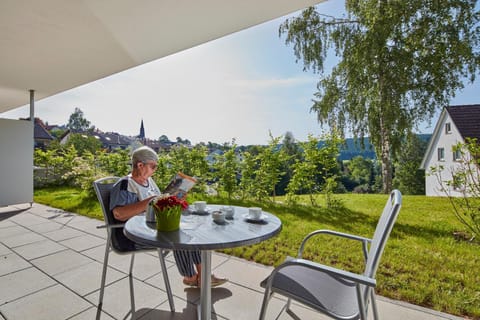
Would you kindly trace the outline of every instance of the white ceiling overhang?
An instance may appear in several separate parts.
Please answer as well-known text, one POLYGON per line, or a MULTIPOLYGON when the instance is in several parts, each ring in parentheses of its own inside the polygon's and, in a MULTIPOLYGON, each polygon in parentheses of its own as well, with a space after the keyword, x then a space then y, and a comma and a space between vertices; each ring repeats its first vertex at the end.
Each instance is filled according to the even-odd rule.
POLYGON ((29 90, 35 90, 35 96, 38 100, 148 62, 273 19, 318 3, 323 0, 117 0, 0 0, 0 112, 4 112, 29 103, 29 90))

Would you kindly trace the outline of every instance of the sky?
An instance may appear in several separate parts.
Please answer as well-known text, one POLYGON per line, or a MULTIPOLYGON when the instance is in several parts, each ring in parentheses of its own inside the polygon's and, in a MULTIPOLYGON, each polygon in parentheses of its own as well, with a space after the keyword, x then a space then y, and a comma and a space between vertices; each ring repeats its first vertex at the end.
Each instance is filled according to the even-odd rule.
MULTIPOLYGON (((35 102, 35 116, 50 124, 65 125, 76 108, 80 108, 91 125, 105 132, 116 132, 126 135, 134 136, 139 134, 140 124, 143 119, 146 136, 154 140, 165 134, 173 142, 178 137, 189 140, 194 144, 201 142, 230 143, 234 138, 237 145, 266 144, 270 141, 270 134, 274 137, 282 136, 289 130, 298 141, 305 141, 309 134, 320 136, 328 128, 322 128, 318 122, 315 114, 310 112, 312 101, 320 75, 304 71, 301 62, 296 64, 292 47, 285 45, 284 39, 278 36, 278 27, 287 17, 283 17, 125 71, 35 102)), ((451 101, 451 105, 480 103, 478 96, 480 85, 478 79, 474 85, 469 85, 451 101)), ((343 11, 344 1, 328 1, 317 6, 319 10, 339 16, 343 11)), ((25 106, 0 114, 1 118, 16 119, 29 116, 29 107, 25 106)), ((432 133, 435 123, 435 117, 430 125, 421 125, 421 133, 432 133)))

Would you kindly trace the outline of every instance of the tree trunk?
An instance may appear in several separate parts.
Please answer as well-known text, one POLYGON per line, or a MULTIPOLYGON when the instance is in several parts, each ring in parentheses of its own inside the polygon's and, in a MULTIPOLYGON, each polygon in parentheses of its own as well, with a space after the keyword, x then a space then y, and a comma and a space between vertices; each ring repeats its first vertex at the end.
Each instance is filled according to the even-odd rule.
POLYGON ((380 145, 381 150, 380 154, 381 166, 382 181, 383 185, 382 188, 382 192, 386 194, 392 190, 392 180, 393 178, 392 165, 390 157, 390 153, 391 149, 389 136, 385 132, 382 128, 381 138, 380 136, 381 142, 381 147, 380 145))

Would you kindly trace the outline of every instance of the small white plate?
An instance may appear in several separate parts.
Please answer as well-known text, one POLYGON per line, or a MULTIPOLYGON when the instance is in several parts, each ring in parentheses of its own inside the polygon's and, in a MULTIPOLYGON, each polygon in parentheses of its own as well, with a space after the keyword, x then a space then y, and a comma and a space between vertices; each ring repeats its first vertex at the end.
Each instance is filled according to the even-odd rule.
POLYGON ((268 216, 262 213, 260 217, 258 218, 251 217, 249 213, 245 213, 243 216, 244 219, 248 221, 255 222, 263 222, 267 220, 268 218, 268 216))
POLYGON ((196 208, 192 207, 188 209, 192 214, 201 215, 206 215, 210 214, 212 209, 209 207, 206 208, 205 211, 198 211, 194 209, 196 208))

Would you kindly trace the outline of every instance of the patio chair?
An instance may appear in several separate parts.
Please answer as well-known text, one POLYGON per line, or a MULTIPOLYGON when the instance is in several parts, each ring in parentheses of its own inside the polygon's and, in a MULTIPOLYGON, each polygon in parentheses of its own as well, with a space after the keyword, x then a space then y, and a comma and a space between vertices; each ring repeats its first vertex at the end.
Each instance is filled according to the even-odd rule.
POLYGON ((288 258, 282 264, 275 268, 272 272, 260 285, 265 288, 264 296, 259 319, 264 320, 269 301, 274 293, 287 297, 287 302, 281 312, 285 311, 294 318, 299 318, 290 308, 291 300, 297 301, 315 310, 335 319, 345 320, 350 319, 357 319, 366 320, 369 302, 371 301, 374 319, 378 319, 378 313, 375 300, 376 272, 387 240, 400 210, 402 199, 401 193, 397 190, 393 190, 390 195, 378 223, 372 239, 330 230, 318 230, 310 233, 303 240, 299 248, 297 258, 288 258), (303 251, 308 240, 315 236, 321 234, 336 236, 361 242, 365 261, 365 267, 362 274, 358 274, 313 262, 302 258, 303 251))
POLYGON ((102 307, 108 261, 110 250, 121 255, 131 255, 129 274, 131 308, 132 318, 134 317, 135 311, 134 293, 133 286, 132 269, 133 269, 135 253, 155 250, 158 251, 159 258, 171 312, 175 311, 173 299, 164 257, 168 254, 169 251, 157 248, 139 246, 124 236, 123 231, 124 223, 120 223, 114 218, 113 214, 109 208, 110 198, 110 192, 115 182, 120 179, 117 177, 106 177, 94 181, 93 185, 104 215, 105 225, 98 226, 97 228, 107 228, 107 241, 105 251, 98 308, 99 312, 102 307))

